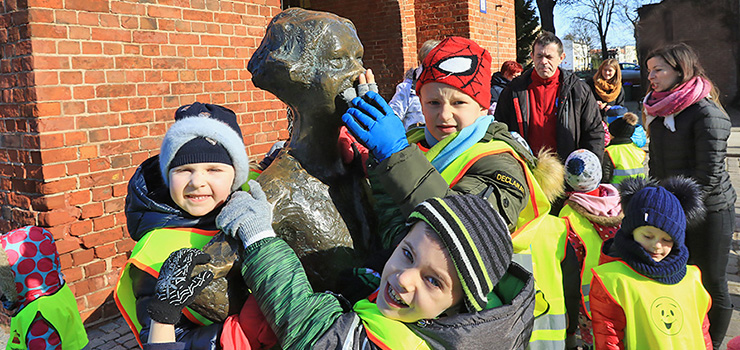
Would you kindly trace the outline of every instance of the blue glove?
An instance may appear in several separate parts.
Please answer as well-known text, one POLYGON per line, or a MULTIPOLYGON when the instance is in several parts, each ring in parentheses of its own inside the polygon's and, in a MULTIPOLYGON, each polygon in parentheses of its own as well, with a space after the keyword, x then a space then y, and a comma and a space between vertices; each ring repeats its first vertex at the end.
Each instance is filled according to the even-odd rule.
POLYGON ((351 101, 355 107, 351 108, 342 116, 342 120, 350 131, 361 143, 367 147, 380 163, 391 155, 409 146, 405 133, 404 127, 400 119, 382 97, 374 91, 369 91, 364 96, 355 98, 351 101))
POLYGON ((245 248, 254 243, 262 239, 269 237, 275 237, 276 235, 272 228, 272 205, 268 202, 260 184, 256 180, 251 180, 247 183, 250 187, 250 192, 238 191, 234 192, 217 217, 216 220, 217 227, 229 235, 241 240, 245 248))

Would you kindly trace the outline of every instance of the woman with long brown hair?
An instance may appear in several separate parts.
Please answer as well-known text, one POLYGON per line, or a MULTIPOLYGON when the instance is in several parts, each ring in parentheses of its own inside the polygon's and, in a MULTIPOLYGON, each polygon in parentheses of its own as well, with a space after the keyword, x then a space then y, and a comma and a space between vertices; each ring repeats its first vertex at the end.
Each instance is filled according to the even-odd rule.
POLYGON ((607 110, 616 105, 623 106, 625 97, 622 85, 622 76, 618 61, 615 59, 607 59, 602 62, 593 77, 586 81, 591 88, 600 110, 603 118, 607 110))
POLYGON ((690 253, 689 263, 697 265, 702 270, 702 281, 712 298, 712 306, 709 312, 710 333, 715 350, 720 347, 732 316, 732 305, 725 275, 732 235, 735 227, 734 203, 736 198, 725 164, 727 142, 731 129, 731 120, 719 102, 717 89, 707 77, 695 52, 687 44, 679 43, 661 47, 648 54, 646 64, 650 84, 643 105, 643 118, 650 137, 649 150, 649 175, 659 180, 678 175, 692 178, 701 186, 707 211, 706 219, 694 227, 687 227, 686 244, 690 253))

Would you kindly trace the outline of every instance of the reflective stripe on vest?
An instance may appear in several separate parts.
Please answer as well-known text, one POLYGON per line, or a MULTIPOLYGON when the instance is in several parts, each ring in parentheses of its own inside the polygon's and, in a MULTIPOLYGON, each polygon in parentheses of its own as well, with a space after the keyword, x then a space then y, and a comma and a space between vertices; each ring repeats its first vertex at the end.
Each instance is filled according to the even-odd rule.
POLYGON ((567 320, 561 268, 560 264, 565 257, 567 234, 567 228, 563 219, 550 215, 544 215, 532 229, 537 231, 536 239, 532 241, 531 251, 535 288, 543 295, 535 297, 535 315, 534 326, 529 345, 529 349, 537 350, 542 349, 564 349, 566 336, 567 320))
POLYGON ((56 330, 60 337, 63 350, 80 350, 88 344, 88 338, 77 307, 77 303, 73 294, 66 283, 55 293, 40 297, 27 305, 11 318, 10 335, 7 344, 7 349, 26 349, 26 336, 37 313, 40 312, 43 318, 56 330))
POLYGON ((688 265, 686 275, 679 283, 672 285, 662 284, 638 273, 623 261, 614 261, 593 268, 594 278, 600 280, 611 297, 623 310, 626 322, 623 342, 626 349, 705 349, 702 324, 711 304, 710 297, 702 285, 700 271, 696 266, 688 265))
MULTIPOLYGON (((525 175, 529 193, 529 198, 525 207, 520 213, 516 225, 516 229, 511 235, 515 254, 528 249, 536 230, 525 230, 527 226, 531 225, 534 220, 549 213, 550 209, 550 204, 526 163, 510 146, 503 141, 492 140, 485 143, 480 142, 474 145, 457 157, 441 174, 447 183, 452 187, 460 180, 471 166, 482 157, 503 153, 508 153, 519 163, 525 175)), ((430 162, 458 133, 455 133, 442 140, 424 154, 430 162)), ((409 135, 409 142, 419 142, 425 133, 421 130, 409 135)))
POLYGON ((358 301, 354 306, 353 310, 361 319, 369 339, 376 345, 382 349, 430 349, 427 343, 402 322, 385 317, 379 310, 376 304, 366 299, 358 301))
POLYGON ((574 210, 571 206, 566 204, 560 212, 559 216, 565 218, 582 243, 585 251, 585 255, 581 269, 581 302, 589 318, 591 317, 589 292, 590 294, 590 284, 592 276, 591 268, 598 266, 603 241, 591 222, 582 215, 574 210))
MULTIPOLYGON (((136 315, 136 300, 134 295, 130 271, 131 266, 134 265, 138 268, 157 278, 162 264, 171 253, 182 248, 191 248, 202 249, 219 231, 202 230, 193 228, 163 228, 150 231, 139 240, 133 249, 131 255, 122 272, 114 292, 114 298, 119 310, 133 332, 139 345, 143 347, 139 334, 142 328, 136 315)), ((189 308, 183 312, 193 323, 206 325, 212 323, 189 308)))
POLYGON ((614 165, 613 174, 611 183, 616 184, 621 183, 625 178, 634 177, 645 177, 645 169, 643 163, 646 157, 646 152, 632 143, 607 146, 605 150, 614 165))

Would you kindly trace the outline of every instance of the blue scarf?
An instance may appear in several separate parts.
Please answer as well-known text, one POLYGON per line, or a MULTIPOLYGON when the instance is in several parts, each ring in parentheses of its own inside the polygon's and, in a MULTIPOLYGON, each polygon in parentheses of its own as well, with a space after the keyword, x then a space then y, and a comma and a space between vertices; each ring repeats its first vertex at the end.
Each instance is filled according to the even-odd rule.
POLYGON ((435 157, 431 162, 435 169, 441 173, 461 154, 480 141, 485 135, 490 125, 494 120, 492 115, 487 115, 477 118, 475 122, 459 131, 448 136, 440 143, 433 137, 425 127, 425 137, 428 144, 433 148, 439 146, 444 148, 435 157))
POLYGON ((620 258, 639 273, 658 282, 671 285, 678 283, 684 278, 687 270, 688 250, 685 245, 674 246, 668 256, 667 256, 659 262, 654 261, 645 249, 637 242, 633 238, 631 233, 626 233, 621 229, 617 231, 614 240, 614 248, 620 258))

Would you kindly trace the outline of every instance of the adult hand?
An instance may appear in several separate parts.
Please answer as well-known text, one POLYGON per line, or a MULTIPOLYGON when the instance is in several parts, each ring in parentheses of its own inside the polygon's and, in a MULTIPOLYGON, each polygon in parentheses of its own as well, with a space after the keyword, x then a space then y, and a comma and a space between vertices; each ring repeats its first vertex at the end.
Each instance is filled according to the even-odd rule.
POLYGON ((205 264, 210 261, 210 256, 201 250, 190 248, 184 248, 174 252, 166 259, 161 268, 155 287, 155 298, 149 305, 147 310, 152 320, 165 324, 175 324, 179 319, 183 308, 191 304, 195 298, 213 279, 213 272, 206 270, 197 275, 190 277, 195 265, 205 264))
POLYGON ((355 107, 349 109, 342 117, 342 119, 352 134, 371 151, 375 158, 379 161, 383 161, 392 154, 404 149, 409 145, 407 141, 404 128, 400 118, 396 116, 394 112, 384 99, 376 92, 370 91, 362 97, 357 97, 352 101, 355 107))
POLYGON ((240 239, 246 247, 264 238, 276 236, 272 228, 272 205, 268 202, 260 184, 257 181, 251 180, 248 183, 251 193, 243 191, 235 191, 216 219, 217 226, 227 234, 233 237, 240 239))
POLYGON ((359 83, 357 87, 351 87, 346 89, 340 93, 340 95, 350 107, 354 107, 353 101, 355 97, 360 97, 364 96, 367 92, 371 91, 378 92, 378 87, 371 69, 367 69, 367 70, 359 75, 359 83))

